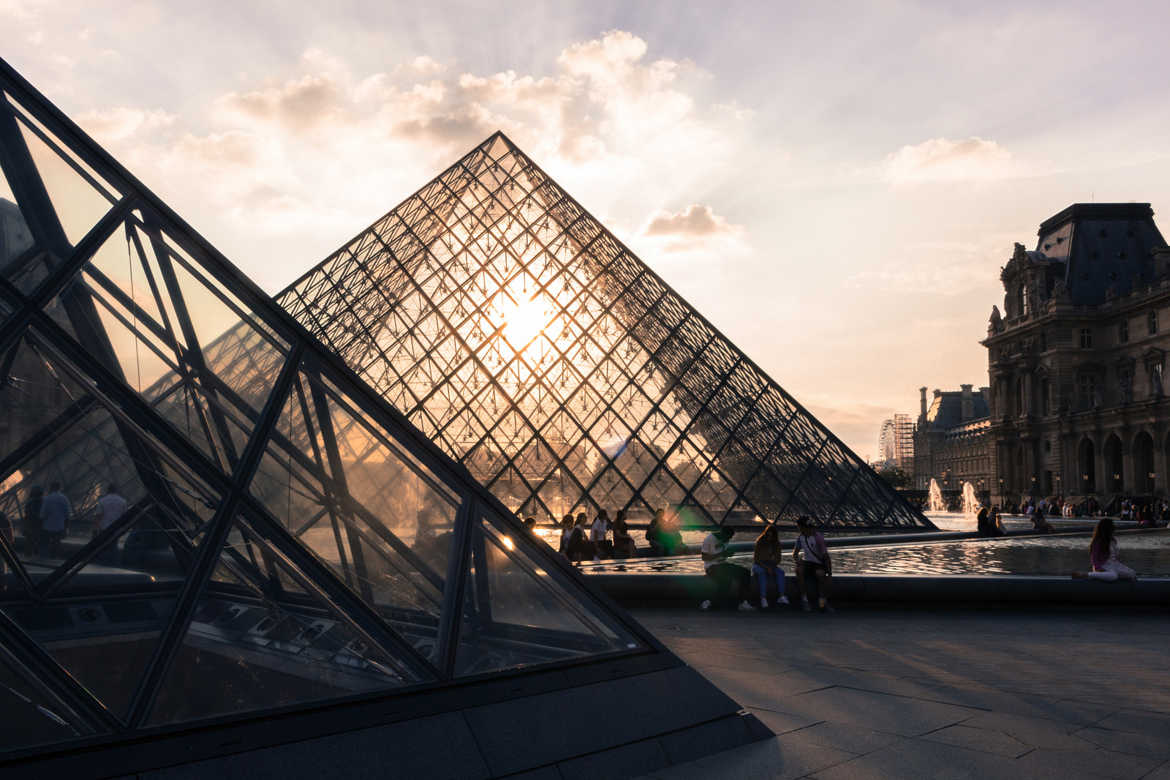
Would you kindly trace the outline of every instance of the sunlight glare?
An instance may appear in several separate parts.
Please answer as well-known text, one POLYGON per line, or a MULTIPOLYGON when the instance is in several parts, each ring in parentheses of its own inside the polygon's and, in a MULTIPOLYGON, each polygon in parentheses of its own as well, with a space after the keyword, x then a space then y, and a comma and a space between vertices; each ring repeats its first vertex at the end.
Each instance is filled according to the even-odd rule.
POLYGON ((525 347, 542 332, 548 323, 549 314, 545 306, 539 301, 535 299, 521 302, 509 312, 504 313, 505 324, 503 330, 504 335, 514 349, 521 350, 525 347))

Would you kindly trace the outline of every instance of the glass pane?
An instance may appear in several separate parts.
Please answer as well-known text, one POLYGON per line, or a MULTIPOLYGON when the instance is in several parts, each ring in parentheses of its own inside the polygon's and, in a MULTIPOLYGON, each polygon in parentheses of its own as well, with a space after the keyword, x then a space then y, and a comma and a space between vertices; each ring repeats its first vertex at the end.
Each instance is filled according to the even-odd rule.
POLYGON ((0 168, 0 272, 11 279, 12 274, 8 266, 14 260, 33 246, 33 238, 28 226, 3 173, 0 168))
POLYGON ((4 727, 0 729, 0 752, 60 742, 90 734, 94 731, 68 708, 34 682, 34 675, 26 669, 0 647, 0 712, 4 713, 4 727))
POLYGON ((5 435, 5 451, 22 453, 9 472, 0 475, 6 490, 0 496, 0 509, 12 522, 14 534, 13 548, 19 561, 33 581, 39 581, 82 550, 93 536, 122 516, 110 509, 122 503, 105 497, 114 492, 125 504, 124 512, 140 524, 117 539, 114 548, 105 551, 101 560, 138 573, 123 572, 128 580, 149 581, 162 575, 174 562, 166 560, 166 544, 151 530, 154 525, 177 534, 174 544, 195 537, 218 503, 218 497, 179 467, 154 439, 122 417, 106 400, 80 381, 69 364, 32 336, 19 341, 7 382, 0 389, 0 429, 5 435))
POLYGON ((192 260, 169 243, 152 215, 135 212, 123 227, 108 238, 83 269, 83 274, 47 306, 49 315, 113 373, 146 397, 171 424, 183 433, 212 460, 228 471, 232 470, 284 361, 286 347, 242 309, 236 299, 196 268, 192 260))
POLYGON ((245 523, 239 522, 222 551, 219 571, 230 572, 223 581, 213 580, 198 600, 192 621, 160 689, 148 720, 152 724, 181 722, 333 699, 397 687, 406 681, 400 666, 315 590, 303 574, 256 538, 245 523), (272 588, 273 581, 296 582, 296 589, 272 588))
POLYGON ((291 392, 250 489, 275 518, 335 571, 361 598, 371 605, 422 653, 433 658, 438 650, 437 633, 458 498, 429 472, 391 443, 385 432, 351 413, 349 403, 333 388, 302 374, 291 392))
POLYGON ((133 599, 96 598, 59 604, 11 607, 8 611, 13 620, 44 648, 55 661, 118 717, 125 717, 174 606, 174 596, 162 596, 133 599))
POLYGON ((587 600, 579 590, 568 591, 560 584, 559 576, 522 551, 513 540, 512 534, 484 520, 473 531, 472 552, 465 590, 455 674, 465 676, 511 668, 637 648, 638 644, 624 629, 587 600))
MULTIPOLYGON (((66 239, 75 246, 111 208, 112 202, 100 193, 75 170, 67 159, 56 152, 27 125, 22 122, 20 128, 27 151, 35 165, 51 201, 51 206, 64 231, 66 239)), ((14 144, 9 153, 20 154, 24 153, 19 144, 14 144)))

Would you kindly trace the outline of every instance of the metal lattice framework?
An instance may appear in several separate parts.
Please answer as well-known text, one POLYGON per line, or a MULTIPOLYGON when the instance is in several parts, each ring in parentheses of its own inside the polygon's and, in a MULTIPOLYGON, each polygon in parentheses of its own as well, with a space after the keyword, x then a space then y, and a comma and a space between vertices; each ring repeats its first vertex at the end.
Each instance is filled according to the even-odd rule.
POLYGON ((591 592, 557 555, 521 531, 506 508, 414 427, 4 63, 0 63, 0 566, 0 764, 62 746, 99 745, 187 726, 245 720, 264 713, 448 687, 524 667, 554 667, 632 653, 669 655, 625 616, 591 592), (72 504, 68 534, 51 528, 45 506, 63 499, 72 504), (127 511, 103 522, 98 500, 114 482, 127 511))
POLYGON ((932 527, 864 463, 677 294, 502 134, 496 133, 277 297, 281 304, 514 511, 556 517, 578 506, 626 510, 635 516, 669 505, 717 522, 809 514, 828 526, 932 527))

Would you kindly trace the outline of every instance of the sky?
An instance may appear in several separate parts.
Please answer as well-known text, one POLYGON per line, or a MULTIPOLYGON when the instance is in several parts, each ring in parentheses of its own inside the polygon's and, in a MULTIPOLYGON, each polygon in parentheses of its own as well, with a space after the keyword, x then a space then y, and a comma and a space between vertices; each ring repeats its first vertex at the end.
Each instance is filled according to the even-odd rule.
POLYGON ((1136 201, 1170 209, 1170 4, 1061 2, 620 2, 502 3, 84 2, 0 0, 0 54, 266 290, 275 293, 500 128, 694 306, 862 457, 875 457, 881 421, 896 411, 918 413, 918 388, 987 384, 986 327, 992 305, 1004 302, 998 273, 1017 241, 1033 247, 1038 223, 1074 202, 1136 201))

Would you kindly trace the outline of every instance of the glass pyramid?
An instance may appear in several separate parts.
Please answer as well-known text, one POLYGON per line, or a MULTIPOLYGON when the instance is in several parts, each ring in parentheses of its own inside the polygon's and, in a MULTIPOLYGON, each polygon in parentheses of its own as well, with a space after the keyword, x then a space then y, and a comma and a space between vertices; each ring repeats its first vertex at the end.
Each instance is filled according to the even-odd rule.
POLYGON ((443 687, 489 675, 631 654, 668 654, 628 618, 599 598, 545 545, 527 536, 504 506, 389 405, 10 68, 0 63, 0 721, 0 762, 81 742, 94 744, 267 714, 443 687))
POLYGON ((842 527, 933 528, 860 459, 699 314, 501 133, 496 133, 277 297, 295 317, 513 511, 554 518, 579 509, 626 509, 632 518, 670 506, 700 521, 719 522, 811 515, 825 525, 842 527))

